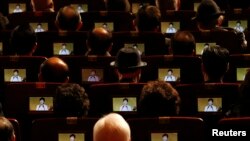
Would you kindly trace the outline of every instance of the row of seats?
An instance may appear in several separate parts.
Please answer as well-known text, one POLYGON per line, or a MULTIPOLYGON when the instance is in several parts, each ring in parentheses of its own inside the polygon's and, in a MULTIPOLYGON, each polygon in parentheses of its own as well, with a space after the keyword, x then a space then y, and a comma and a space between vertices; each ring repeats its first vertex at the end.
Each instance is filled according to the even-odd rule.
MULTIPOLYGON (((199 141, 217 140, 222 137, 218 137, 218 133, 213 136, 212 137, 213 130, 222 131, 243 131, 246 135, 249 130, 250 117, 230 118, 223 118, 217 122, 217 129, 213 129, 209 132, 206 132, 205 126, 203 121, 201 118, 193 117, 161 117, 157 118, 130 118, 126 119, 130 126, 131 130, 132 141, 154 141, 161 140, 162 135, 166 133, 168 134, 169 139, 176 141, 184 141, 188 140, 199 141)), ((67 140, 71 134, 75 134, 77 139, 81 138, 79 139, 86 141, 92 141, 93 137, 93 127, 95 123, 98 119, 96 118, 45 118, 39 119, 33 121, 30 134, 30 141, 42 141, 47 140, 54 141, 63 140, 67 140)), ((9 118, 14 127, 17 141, 21 141, 20 130, 20 126, 18 121, 14 119, 9 118)), ((249 140, 249 136, 244 137, 244 134, 240 134, 239 136, 243 135, 240 141, 245 141, 249 140)))

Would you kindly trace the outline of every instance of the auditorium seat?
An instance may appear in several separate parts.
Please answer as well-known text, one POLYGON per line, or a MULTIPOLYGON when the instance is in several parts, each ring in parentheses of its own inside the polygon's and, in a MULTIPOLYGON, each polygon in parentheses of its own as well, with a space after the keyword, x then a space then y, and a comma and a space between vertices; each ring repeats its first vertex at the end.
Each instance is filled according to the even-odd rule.
POLYGON ((131 130, 132 140, 137 141, 155 141, 162 140, 162 135, 166 133, 167 135, 168 133, 169 140, 182 141, 192 140, 193 141, 203 141, 204 139, 204 123, 202 119, 201 118, 193 117, 157 117, 153 118, 133 118, 127 119, 128 122, 131 128, 131 130))
POLYGON ((69 117, 67 118, 52 118, 38 119, 33 121, 32 124, 32 128, 30 136, 31 136, 31 141, 44 141, 49 139, 50 141, 54 141, 69 140, 71 134, 75 135, 77 140, 86 141, 92 141, 93 139, 93 129, 95 122, 99 119, 93 118, 85 118, 69 117))

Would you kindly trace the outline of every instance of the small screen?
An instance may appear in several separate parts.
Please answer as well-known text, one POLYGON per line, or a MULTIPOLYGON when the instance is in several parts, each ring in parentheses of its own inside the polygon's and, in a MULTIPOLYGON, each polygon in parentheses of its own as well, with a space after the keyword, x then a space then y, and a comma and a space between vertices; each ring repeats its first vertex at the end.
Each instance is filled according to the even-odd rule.
POLYGON ((115 97, 117 98, 113 98, 113 111, 129 112, 130 111, 137 111, 137 106, 136 97, 115 97))
POLYGON ((24 3, 9 3, 9 14, 14 13, 19 13, 27 11, 26 10, 26 4, 24 3))
POLYGON ((133 47, 138 49, 140 54, 141 55, 145 54, 144 53, 145 48, 144 43, 126 43, 125 42, 124 47, 133 47))
POLYGON ((29 100, 29 110, 32 111, 53 111, 53 97, 30 97, 29 100))
POLYGON ((39 32, 43 32, 48 31, 48 23, 30 23, 30 24, 36 33, 39 32))
POLYGON ((85 134, 83 133, 59 133, 58 136, 58 141, 85 141, 85 134))
POLYGON ((200 98, 196 99, 198 100, 198 112, 221 112, 222 110, 222 98, 215 97, 213 98, 210 97, 206 98, 200 98))
POLYGON ((179 134, 175 133, 170 132, 172 133, 166 132, 167 133, 163 132, 165 133, 151 133, 151 141, 178 141, 178 135, 179 134))
POLYGON ((113 22, 97 22, 96 24, 95 22, 95 27, 102 27, 107 30, 109 31, 113 31, 114 30, 114 26, 113 22))
POLYGON ((194 3, 194 11, 197 12, 198 6, 201 4, 199 3, 194 3))
POLYGON ((180 28, 180 22, 172 21, 174 22, 169 21, 171 22, 161 22, 161 29, 162 33, 176 33, 180 28))
POLYGON ((158 79, 162 81, 171 82, 181 81, 180 80, 180 68, 159 68, 158 71, 158 79))
POLYGON ((247 25, 247 20, 235 20, 231 21, 232 20, 228 21, 228 26, 235 29, 236 30, 240 32, 244 32, 244 31, 247 27, 248 23, 247 25))
POLYGON ((245 76, 250 69, 250 68, 237 68, 237 73, 236 71, 237 75, 237 81, 243 81, 245 78, 245 76))
POLYGON ((22 82, 26 80, 26 69, 4 69, 4 78, 5 82, 22 82))
POLYGON ((212 43, 208 42, 210 43, 206 42, 202 42, 204 43, 196 43, 196 48, 195 52, 196 50, 196 55, 202 55, 204 48, 212 45, 216 45, 216 43, 212 43))
POLYGON ((53 45, 54 55, 70 55, 73 51, 73 43, 54 43, 53 45))
POLYGON ((82 81, 93 82, 102 82, 103 80, 103 69, 99 69, 92 68, 88 69, 82 69, 82 81))
POLYGON ((72 5, 78 12, 79 13, 83 13, 88 11, 88 5, 86 4, 72 4, 72 5))
POLYGON ((0 55, 3 55, 3 44, 4 43, 0 42, 0 55))

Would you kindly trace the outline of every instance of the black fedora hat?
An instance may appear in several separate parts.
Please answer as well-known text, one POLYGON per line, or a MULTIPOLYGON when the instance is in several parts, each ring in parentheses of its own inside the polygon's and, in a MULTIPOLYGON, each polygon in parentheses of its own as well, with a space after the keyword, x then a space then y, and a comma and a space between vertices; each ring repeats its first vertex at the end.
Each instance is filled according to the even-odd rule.
POLYGON ((145 62, 141 61, 141 57, 139 53, 138 49, 131 47, 124 47, 122 48, 118 51, 118 52, 116 56, 116 60, 110 63, 110 66, 117 68, 123 69, 127 69, 138 68, 146 66, 148 64, 145 62))
POLYGON ((219 6, 213 1, 215 0, 202 0, 202 1, 198 7, 196 15, 197 16, 193 18, 193 20, 202 21, 208 21, 212 19, 215 19, 224 14, 224 12, 220 10, 219 6))

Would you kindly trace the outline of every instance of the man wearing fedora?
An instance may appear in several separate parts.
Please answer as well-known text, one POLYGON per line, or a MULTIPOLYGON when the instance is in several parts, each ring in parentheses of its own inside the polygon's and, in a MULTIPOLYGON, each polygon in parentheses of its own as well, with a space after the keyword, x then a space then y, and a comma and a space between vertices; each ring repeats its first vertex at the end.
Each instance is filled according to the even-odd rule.
POLYGON ((222 12, 217 4, 212 0, 203 0, 198 7, 196 17, 194 17, 194 21, 195 19, 197 23, 197 28, 201 31, 232 31, 236 34, 240 44, 239 47, 243 48, 241 49, 246 49, 247 45, 247 42, 245 38, 245 34, 242 32, 240 32, 232 28, 226 27, 221 27, 224 18, 223 16, 224 12, 222 12))
POLYGON ((117 75, 119 82, 132 82, 136 83, 139 82, 141 73, 141 68, 145 67, 148 64, 145 62, 141 61, 141 57, 139 53, 138 49, 131 47, 122 47, 118 52, 116 56, 116 60, 110 63, 111 66, 114 67, 116 75, 117 75))

